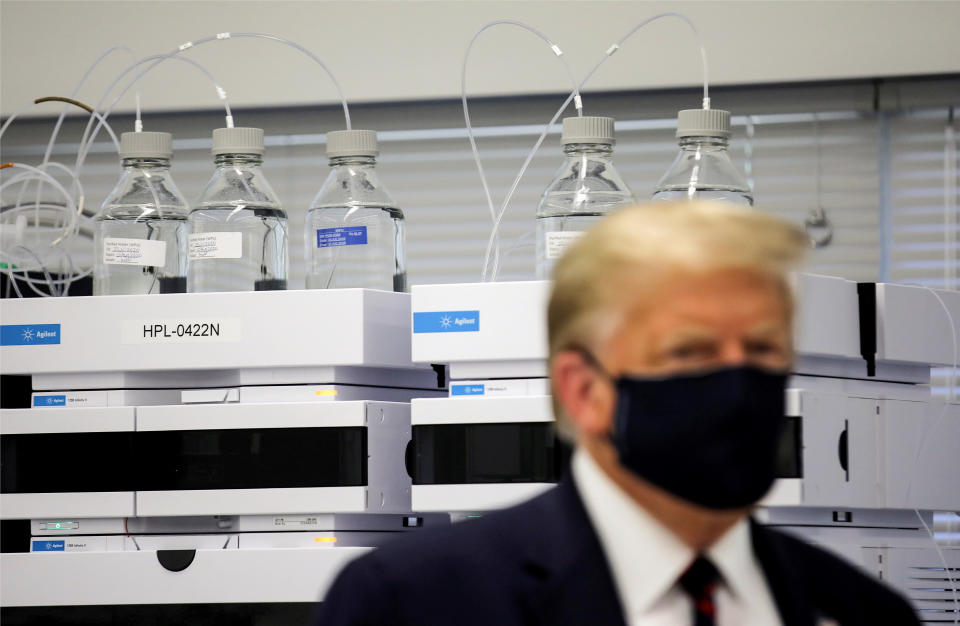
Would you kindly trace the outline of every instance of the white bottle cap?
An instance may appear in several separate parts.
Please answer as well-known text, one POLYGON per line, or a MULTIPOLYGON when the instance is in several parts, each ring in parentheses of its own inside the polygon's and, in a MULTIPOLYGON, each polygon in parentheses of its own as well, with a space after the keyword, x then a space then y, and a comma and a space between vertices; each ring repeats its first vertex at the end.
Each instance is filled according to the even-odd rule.
POLYGON ((222 154, 249 154, 264 155, 264 132, 261 128, 241 127, 233 128, 218 128, 213 131, 213 143, 212 152, 215 156, 222 154))
POLYGON ((376 132, 372 130, 342 130, 338 131, 331 131, 326 134, 326 153, 329 158, 339 157, 356 156, 377 157, 379 153, 376 132))
POLYGON ((121 136, 119 155, 121 159, 135 158, 172 159, 172 134, 165 132, 143 132, 124 132, 121 136))
POLYGON ((577 116, 564 118, 562 125, 562 144, 589 143, 615 145, 614 130, 614 119, 610 117, 600 117, 577 116))
POLYGON ((730 111, 714 109, 692 109, 678 111, 678 126, 676 134, 678 138, 694 136, 729 138, 731 134, 730 127, 730 111))

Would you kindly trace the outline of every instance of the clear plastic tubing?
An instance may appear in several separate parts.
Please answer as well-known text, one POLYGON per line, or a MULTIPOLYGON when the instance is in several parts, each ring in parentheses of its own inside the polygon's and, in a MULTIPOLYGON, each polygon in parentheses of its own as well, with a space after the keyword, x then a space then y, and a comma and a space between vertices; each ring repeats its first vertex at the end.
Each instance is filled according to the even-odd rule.
POLYGON ((33 176, 42 178, 62 193, 68 206, 66 207, 73 211, 76 209, 76 205, 71 195, 62 184, 42 169, 26 164, 14 162, 11 167, 19 169, 27 170, 27 172, 16 176, 0 184, 0 192, 10 186, 21 182, 33 176))
MULTIPOLYGON (((236 38, 258 38, 285 44, 303 53, 321 66, 332 82, 340 99, 344 112, 346 128, 351 129, 351 122, 348 105, 338 81, 329 69, 316 55, 297 43, 273 35, 258 33, 234 33, 224 32, 197 40, 186 42, 167 54, 143 60, 126 69, 108 88, 103 98, 96 108, 100 107, 106 97, 123 77, 138 66, 149 60, 154 60, 153 64, 138 74, 124 89, 110 108, 110 111, 127 91, 147 73, 168 58, 172 58, 191 48, 214 41, 236 38)), ((99 125, 87 140, 85 135, 86 146, 81 145, 81 153, 78 157, 78 166, 82 164, 83 160, 99 129, 99 125)), ((232 127, 232 116, 223 91, 217 84, 218 93, 226 105, 227 127, 232 127)), ((104 117, 109 116, 109 112, 104 117)))
POLYGON ((106 118, 111 114, 113 109, 130 89, 151 70, 164 61, 171 58, 185 62, 196 67, 209 78, 215 89, 218 97, 223 102, 228 127, 233 125, 232 114, 226 93, 216 81, 211 73, 198 63, 190 59, 175 57, 181 50, 165 55, 155 55, 138 61, 127 68, 108 88, 95 107, 95 111, 99 109, 117 84, 129 73, 141 65, 153 62, 150 66, 142 71, 127 84, 114 101, 99 118, 99 122, 91 134, 90 127, 93 122, 93 117, 89 120, 80 143, 75 169, 79 175, 89 151, 100 129, 106 122, 106 118))
MULTIPOLYGON (((77 190, 79 200, 74 203, 76 210, 69 211, 69 223, 65 225, 64 235, 53 244, 59 243, 72 229, 76 228, 79 217, 83 207, 83 189, 77 174, 59 162, 51 162, 47 160, 35 167, 22 164, 16 164, 17 168, 29 168, 27 173, 19 175, 7 183, 20 182, 21 186, 14 206, 18 207, 23 206, 23 197, 30 181, 36 181, 38 194, 32 204, 35 208, 35 225, 39 225, 39 209, 41 202, 39 193, 43 183, 50 182, 48 178, 38 177, 36 174, 52 167, 63 170, 70 178, 72 187, 77 190)), ((24 111, 36 105, 32 102, 10 117, 0 130, 0 138, 15 118, 24 111)), ((119 142, 111 127, 105 124, 107 131, 117 150, 119 150, 119 142)), ((93 112, 94 116, 100 117, 99 113, 93 112)), ((23 280, 33 280, 28 277, 23 280)), ((5 188, 10 185, 4 185, 5 188)))
MULTIPOLYGON (((36 172, 43 171, 49 167, 57 167, 65 171, 71 179, 72 186, 77 189, 82 202, 83 191, 76 173, 61 164, 46 160, 35 167, 31 165, 29 171, 36 172)), ((43 181, 29 174, 17 176, 17 181, 21 182, 22 186, 16 199, 15 206, 21 207, 28 183, 32 180, 38 182, 38 192, 43 181)), ((31 102, 20 109, 9 117, 0 129, 0 139, 18 116, 27 110, 34 107, 37 103, 31 102)), ((103 121, 108 133, 117 150, 119 150, 119 142, 112 128, 103 121)), ((39 197, 35 199, 34 205, 40 204, 39 197)), ((94 117, 101 117, 99 113, 93 112, 94 117)), ((16 167, 25 167, 22 163, 16 167)), ((71 217, 71 221, 75 221, 75 217, 71 217)))
MULTIPOLYGON (((525 30, 535 35, 545 42, 562 62, 573 87, 573 92, 564 105, 563 110, 572 99, 579 115, 582 115, 582 101, 579 95, 579 88, 568 63, 562 56, 562 50, 540 31, 524 23, 510 20, 498 20, 486 24, 476 31, 468 45, 464 55, 461 74, 461 98, 464 115, 465 124, 472 152, 481 180, 490 213, 491 219, 496 225, 497 221, 496 212, 480 157, 478 149, 472 130, 466 93, 466 73, 469 56, 473 46, 482 33, 493 27, 503 25, 514 26, 525 30)), ((488 251, 484 266, 482 277, 485 279, 492 242, 488 247, 488 251)), ((495 244, 498 240, 497 233, 499 229, 495 226, 492 232, 492 239, 495 244)), ((534 147, 533 155, 542 141, 534 147)), ((499 246, 497 246, 497 257, 499 257, 499 246)), ((523 166, 524 171, 527 164, 523 166)))
MULTIPOLYGON (((41 179, 51 185, 63 195, 67 210, 71 213, 75 213, 76 205, 72 196, 60 182, 42 169, 24 163, 12 163, 11 168, 26 170, 22 173, 14 176, 0 185, 0 193, 9 187, 33 180, 41 179)), ((72 278, 68 281, 54 281, 46 270, 44 279, 33 279, 25 273, 22 277, 16 276, 12 269, 2 268, 0 272, 6 273, 11 280, 25 280, 34 292, 41 296, 56 295, 59 283, 69 282, 76 279, 72 278), (47 284, 51 291, 50 294, 43 293, 36 288, 35 284, 47 284)), ((38 260, 40 269, 45 269, 42 262, 36 254, 21 244, 13 248, 22 248, 38 260)), ((0 258, 7 258, 15 262, 9 252, 0 248, 0 258)), ((39 211, 39 205, 34 209, 39 211)))
MULTIPOLYGON (((643 21, 631 29, 615 43, 608 48, 601 59, 584 78, 573 92, 566 99, 547 125, 522 166, 496 217, 492 231, 489 239, 484 261, 482 279, 486 282, 491 253, 497 239, 499 228, 510 201, 531 161, 540 147, 550 129, 566 108, 575 97, 579 97, 580 92, 592 77, 615 52, 630 38, 638 31, 653 22, 666 18, 674 18, 682 20, 690 27, 697 40, 702 62, 703 88, 703 108, 710 108, 708 80, 708 70, 706 50, 699 32, 691 20, 681 13, 673 12, 664 12, 651 17, 643 21)), ((496 280, 496 271, 491 275, 491 280, 496 280)))
MULTIPOLYGON (((111 47, 102 52, 87 69, 69 96, 74 99, 83 85, 84 85, 95 68, 108 56, 115 51, 126 51, 135 62, 137 57, 128 47, 120 45, 111 47)), ((41 169, 48 163, 58 135, 70 105, 65 104, 56 122, 40 165, 41 169)), ((35 200, 39 204, 42 186, 38 179, 35 200)), ((108 125, 108 129, 118 151, 119 145, 115 136, 108 125)), ((22 201, 22 193, 26 188, 26 184, 18 197, 17 206, 22 201)), ((74 177, 74 183, 78 183, 78 179, 74 177)), ((11 119, 4 126, 5 130, 11 119)))
MULTIPOLYGON (((127 53, 135 63, 137 59, 135 55, 129 47, 120 45, 109 48, 101 53, 86 71, 74 89, 71 93, 70 97, 75 98, 81 88, 86 82, 96 67, 108 56, 115 51, 123 51, 127 53)), ((57 120, 46 149, 42 163, 47 163, 49 159, 68 109, 69 105, 65 105, 57 120)), ((116 141, 115 135, 110 131, 118 150, 119 152, 119 145, 116 141)))

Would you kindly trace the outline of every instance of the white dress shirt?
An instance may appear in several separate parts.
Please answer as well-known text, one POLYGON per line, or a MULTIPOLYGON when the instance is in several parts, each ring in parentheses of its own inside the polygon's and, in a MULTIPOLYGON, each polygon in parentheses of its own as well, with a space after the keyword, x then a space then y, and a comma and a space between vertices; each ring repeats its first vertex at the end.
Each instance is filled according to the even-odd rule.
MULTIPOLYGON (((691 624, 693 607, 690 598, 676 583, 696 557, 695 552, 620 489, 603 471, 589 453, 578 448, 573 455, 572 470, 576 486, 609 564, 627 626, 679 626, 691 624)), ((749 522, 744 518, 728 531, 707 550, 706 555, 720 572, 722 582, 715 593, 716 619, 718 626, 778 626, 782 623, 772 595, 752 549, 749 522)))

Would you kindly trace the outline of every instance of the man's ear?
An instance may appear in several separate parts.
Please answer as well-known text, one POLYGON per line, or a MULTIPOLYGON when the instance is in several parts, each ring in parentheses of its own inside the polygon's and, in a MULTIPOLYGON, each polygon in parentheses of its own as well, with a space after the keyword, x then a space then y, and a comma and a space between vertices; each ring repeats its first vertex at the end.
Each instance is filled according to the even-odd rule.
POLYGON ((578 433, 589 436, 605 436, 611 431, 615 398, 615 393, 609 381, 602 377, 595 367, 588 363, 585 357, 577 351, 561 351, 554 356, 551 363, 551 376, 553 392, 578 433))

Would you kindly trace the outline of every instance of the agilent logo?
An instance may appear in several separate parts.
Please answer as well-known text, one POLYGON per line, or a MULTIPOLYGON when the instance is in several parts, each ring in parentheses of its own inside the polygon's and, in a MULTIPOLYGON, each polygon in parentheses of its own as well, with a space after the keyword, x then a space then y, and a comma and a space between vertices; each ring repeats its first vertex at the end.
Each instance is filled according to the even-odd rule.
POLYGON ((61 324, 31 324, 27 325, 0 325, 0 346, 50 345, 61 343, 61 324))
POLYGON ((413 333, 475 332, 479 331, 479 311, 440 311, 436 312, 414 312, 413 317, 413 333))
POLYGON ((485 395, 485 384, 456 384, 451 386, 450 396, 470 396, 485 395))
POLYGON ((61 540, 32 540, 32 551, 36 552, 53 551, 58 551, 60 552, 65 551, 65 541, 61 540))

